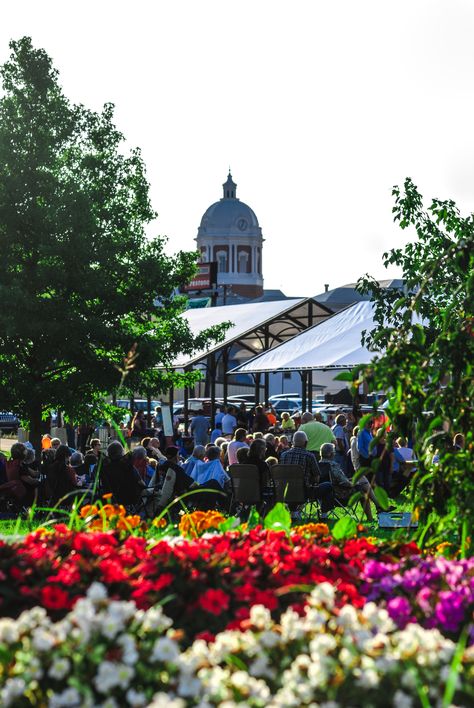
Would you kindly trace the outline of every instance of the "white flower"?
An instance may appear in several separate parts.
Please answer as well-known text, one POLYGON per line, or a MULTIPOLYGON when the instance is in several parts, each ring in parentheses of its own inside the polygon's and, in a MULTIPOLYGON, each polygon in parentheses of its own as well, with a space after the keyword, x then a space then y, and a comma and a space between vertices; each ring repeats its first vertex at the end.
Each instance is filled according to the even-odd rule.
POLYGON ((0 621, 0 643, 9 644, 13 644, 19 641, 19 633, 18 629, 17 622, 9 618, 2 618, 0 621))
POLYGON ((269 629, 272 625, 272 620, 270 611, 262 605, 255 605, 251 607, 250 614, 250 620, 253 626, 260 630, 269 629))
POLYGON ((129 705, 135 708, 140 708, 147 704, 147 698, 145 694, 137 691, 132 688, 127 691, 126 696, 129 705))
POLYGON ((352 606, 347 604, 342 607, 336 620, 337 625, 346 629, 352 629, 357 627, 359 623, 356 609, 352 606))
POLYGON ((323 604, 330 609, 334 608, 335 596, 335 589, 331 584, 327 582, 317 584, 311 593, 309 600, 311 605, 315 606, 319 606, 323 604))
POLYGON ((137 661, 139 656, 137 651, 136 646, 135 640, 133 636, 129 634, 123 634, 117 639, 117 643, 122 649, 122 660, 125 664, 130 665, 134 665, 137 661))
POLYGON ((152 702, 149 704, 148 708, 186 708, 186 704, 184 700, 180 698, 174 698, 172 695, 161 692, 154 695, 152 702))
POLYGON ((108 697, 101 705, 100 703, 100 708, 119 708, 119 704, 117 702, 114 697, 108 697))
POLYGON ((61 680, 69 673, 70 669, 70 664, 69 660, 65 657, 55 657, 53 662, 47 674, 52 678, 57 680, 61 680))
POLYGON ((93 681, 96 688, 100 693, 107 694, 113 688, 118 686, 124 689, 128 688, 129 684, 135 673, 133 668, 122 663, 115 663, 108 661, 103 661, 99 666, 98 672, 93 681))
POLYGON ((55 643, 54 637, 48 632, 41 628, 35 628, 32 633, 32 645, 35 650, 41 652, 45 652, 50 651, 53 647, 55 643))
POLYGON ((49 700, 48 704, 49 708, 66 708, 70 706, 76 706, 83 705, 79 692, 74 688, 67 688, 61 693, 57 693, 52 695, 49 700))
POLYGON ((393 704, 394 708, 412 708, 413 704, 413 699, 408 695, 401 690, 397 690, 394 695, 393 700, 393 704))
POLYGON ((26 688, 26 684, 24 680, 20 678, 8 678, 4 686, 0 691, 0 697, 1 705, 5 708, 13 705, 16 698, 19 698, 24 692, 26 688))
POLYGON ((93 582, 90 586, 87 592, 87 597, 94 603, 99 603, 107 598, 107 590, 105 586, 101 583, 97 582, 93 582))
POLYGON ((183 672, 180 674, 180 678, 177 690, 178 695, 184 697, 193 697, 195 700, 200 694, 202 689, 202 685, 199 679, 192 673, 183 672))
POLYGON ((179 656, 179 647, 175 641, 168 637, 161 637, 156 640, 150 657, 151 661, 167 661, 171 662, 176 661, 179 656))
POLYGON ((172 624, 172 620, 164 614, 161 606, 155 606, 157 607, 152 607, 145 612, 142 621, 142 627, 145 632, 151 632, 156 631, 165 632, 172 624))
POLYGON ((259 639, 259 643, 265 648, 271 649, 280 643, 280 636, 277 632, 273 631, 265 631, 260 634, 259 639))

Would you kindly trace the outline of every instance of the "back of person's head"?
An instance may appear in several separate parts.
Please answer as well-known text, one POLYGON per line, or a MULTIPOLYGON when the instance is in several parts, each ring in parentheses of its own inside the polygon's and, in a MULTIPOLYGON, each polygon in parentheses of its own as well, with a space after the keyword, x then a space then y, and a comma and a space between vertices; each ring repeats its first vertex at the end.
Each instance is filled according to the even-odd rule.
POLYGON ((237 428, 234 434, 234 438, 235 440, 240 442, 244 440, 246 438, 247 432, 244 428, 237 428))
POLYGON ((273 445, 275 442, 275 436, 271 433, 266 433, 263 437, 267 444, 273 445))
POLYGON ((119 441, 112 441, 107 448, 107 455, 110 460, 118 460, 124 456, 124 449, 122 445, 119 441))
POLYGON ((249 448, 245 447, 243 447, 238 449, 236 455, 238 464, 244 464, 248 461, 249 448))
POLYGON ((165 450, 165 455, 167 459, 171 461, 177 458, 179 453, 179 449, 175 446, 168 446, 165 450))
POLYGON ((285 435, 280 435, 278 439, 278 443, 281 445, 287 445, 288 443, 288 437, 285 435))
POLYGON ((100 441, 98 438, 94 438, 90 440, 90 448, 92 449, 95 447, 100 446, 100 441))
POLYGON ((28 465, 30 465, 34 463, 36 459, 36 453, 34 449, 32 448, 27 448, 26 451, 24 459, 24 463, 28 465))
POLYGON ((314 420, 314 417, 312 413, 308 411, 304 412, 301 418, 301 422, 302 424, 307 423, 314 420))
POLYGON ((338 414, 335 419, 335 424, 338 425, 343 426, 345 425, 347 421, 345 415, 341 414, 338 414))
POLYGON ((313 416, 314 420, 318 422, 322 423, 324 422, 323 419, 322 414, 318 412, 316 412, 313 416))
POLYGON ((253 437, 254 441, 257 440, 263 440, 263 433, 259 431, 257 431, 253 433, 253 437))
POLYGON ((212 443, 208 443, 207 448, 210 444, 211 445, 215 445, 219 447, 225 442, 227 442, 226 438, 222 437, 218 437, 214 442, 213 444, 212 443))
POLYGON ((193 450, 193 454, 192 452, 193 457, 199 459, 203 460, 206 452, 206 448, 202 445, 196 445, 193 450))
POLYGON ((211 446, 207 451, 207 457, 209 461, 213 461, 219 458, 221 453, 221 451, 219 447, 215 446, 211 446))
POLYGON ((228 440, 224 440, 219 447, 220 447, 221 452, 225 454, 227 452, 228 444, 229 446, 229 442, 228 440))
POLYGON ((308 439, 306 433, 303 431, 298 431, 294 434, 293 439, 293 446, 296 447, 303 448, 306 446, 308 439))
POLYGON ((253 441, 250 446, 249 451, 249 457, 259 458, 263 459, 266 451, 266 442, 262 438, 258 438, 253 441))
POLYGON ((140 460, 144 460, 147 456, 146 448, 141 445, 138 445, 133 449, 132 454, 132 459, 135 461, 140 460))
POLYGON ((81 452, 77 451, 71 455, 70 461, 70 465, 74 468, 79 467, 84 463, 84 457, 81 452))
POLYGON ((357 437, 360 431, 360 427, 359 426, 355 426, 353 429, 352 433, 354 437, 357 437))
POLYGON ((322 459, 331 459, 335 454, 335 447, 333 443, 325 443, 321 445, 320 451, 320 455, 322 459))
POLYGON ((69 447, 66 445, 62 445, 62 444, 57 448, 55 456, 55 461, 62 462, 64 462, 70 458, 71 454, 69 447))
POLYGON ((277 458, 273 456, 269 456, 265 461, 271 467, 278 464, 278 460, 277 458))
POLYGON ((58 438, 52 438, 51 441, 51 447, 57 450, 61 444, 61 440, 58 438))
POLYGON ((16 460, 22 460, 25 458, 27 447, 22 443, 17 442, 13 444, 10 451, 11 459, 16 460))
POLYGON ((261 415, 263 412, 263 407, 260 405, 259 405, 255 407, 255 414, 257 415, 261 415))
POLYGON ((147 448, 149 447, 151 440, 151 438, 150 437, 146 437, 141 440, 141 446, 146 449, 147 448))

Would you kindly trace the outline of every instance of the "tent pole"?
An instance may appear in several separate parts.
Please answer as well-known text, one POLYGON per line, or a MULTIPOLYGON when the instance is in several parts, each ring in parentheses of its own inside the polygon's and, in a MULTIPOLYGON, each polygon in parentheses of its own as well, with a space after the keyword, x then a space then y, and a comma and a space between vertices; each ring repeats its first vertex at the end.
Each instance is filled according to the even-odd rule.
POLYGON ((256 373, 255 375, 254 373, 255 389, 255 402, 257 406, 260 402, 260 373, 256 373))
POLYGON ((311 370, 307 372, 307 386, 308 394, 307 392, 308 404, 308 409, 312 412, 313 389, 313 374, 312 370, 311 370))
POLYGON ((303 413, 306 412, 307 408, 307 371, 302 371, 304 372, 300 372, 300 374, 302 382, 302 405, 303 413))
POLYGON ((216 374, 216 370, 215 353, 211 353, 209 357, 209 366, 210 388, 210 421, 211 429, 213 430, 215 426, 215 394, 216 374))

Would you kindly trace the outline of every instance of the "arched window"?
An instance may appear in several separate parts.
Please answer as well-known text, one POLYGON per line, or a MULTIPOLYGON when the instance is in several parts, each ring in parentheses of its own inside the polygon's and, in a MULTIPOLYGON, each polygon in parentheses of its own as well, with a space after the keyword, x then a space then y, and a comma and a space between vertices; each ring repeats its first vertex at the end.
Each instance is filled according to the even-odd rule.
POLYGON ((247 269, 248 263, 249 255, 247 252, 243 251, 239 251, 238 256, 238 272, 240 273, 244 273, 248 272, 248 267, 247 269))
POLYGON ((218 265, 218 272, 223 273, 224 273, 228 272, 227 259, 227 252, 225 251, 219 251, 216 253, 218 265))

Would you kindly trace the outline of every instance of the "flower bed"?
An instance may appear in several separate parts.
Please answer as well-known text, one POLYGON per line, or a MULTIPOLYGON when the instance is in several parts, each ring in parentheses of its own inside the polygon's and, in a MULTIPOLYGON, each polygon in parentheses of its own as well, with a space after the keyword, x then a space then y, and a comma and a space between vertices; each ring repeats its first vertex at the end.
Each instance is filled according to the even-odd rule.
POLYGON ((223 631, 211 645, 199 639, 186 648, 181 645, 182 634, 176 631, 160 606, 140 611, 133 602, 108 600, 105 585, 93 583, 86 594, 62 620, 54 622, 41 607, 24 612, 16 622, 10 619, 0 620, 0 641, 3 647, 3 671, 0 675, 1 706, 48 705, 52 708, 76 706, 179 708, 187 706, 224 706, 228 708, 243 704, 251 708, 269 708, 313 706, 380 706, 449 705, 468 706, 474 703, 474 653, 471 649, 460 656, 455 644, 434 629, 427 630, 414 623, 399 631, 385 611, 368 602, 360 611, 349 605, 339 606, 333 585, 323 582, 313 590, 303 613, 286 610, 277 624, 272 618, 270 611, 261 605, 253 606, 244 629, 223 631))
POLYGON ((359 608, 366 602, 358 589, 361 571, 367 558, 389 561, 393 558, 365 539, 353 539, 334 544, 325 525, 310 525, 289 535, 256 527, 246 533, 228 532, 194 539, 172 538, 149 543, 144 538, 128 535, 123 540, 118 532, 74 532, 59 524, 53 533, 40 531, 29 535, 20 543, 0 544, 1 601, 0 612, 4 615, 16 616, 23 610, 40 604, 55 618, 72 608, 75 601, 86 594, 88 587, 95 581, 103 583, 112 597, 124 600, 133 599, 140 608, 147 608, 168 597, 166 608, 176 627, 183 630, 190 639, 203 631, 207 637, 226 628, 236 628, 248 617, 252 604, 262 604, 277 615, 291 605, 303 606, 305 594, 317 583, 329 581, 336 587, 339 604, 349 602, 359 608))
POLYGON ((239 525, 215 512, 197 512, 183 516, 178 527, 170 527, 160 518, 150 527, 121 507, 107 503, 83 508, 70 529, 63 524, 39 530, 16 542, 0 544, 0 705, 97 706, 164 706, 254 706, 359 705, 382 706, 474 705, 474 656, 472 622, 474 603, 474 560, 449 560, 441 556, 423 556, 415 543, 390 543, 355 537, 356 527, 346 521, 331 535, 326 524, 308 524, 290 529, 289 514, 282 508, 264 520, 270 527, 239 525))

